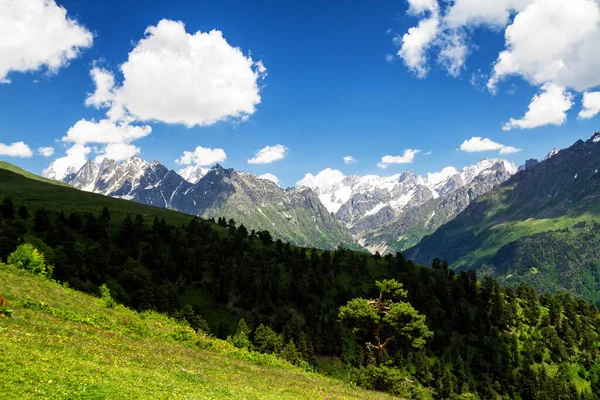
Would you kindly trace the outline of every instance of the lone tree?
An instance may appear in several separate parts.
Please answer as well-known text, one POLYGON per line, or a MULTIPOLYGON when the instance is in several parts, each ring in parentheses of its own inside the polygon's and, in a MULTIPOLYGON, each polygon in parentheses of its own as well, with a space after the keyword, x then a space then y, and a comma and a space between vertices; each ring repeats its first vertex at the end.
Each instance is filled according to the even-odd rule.
POLYGON ((368 341, 367 347, 370 352, 376 351, 376 361, 378 365, 384 360, 384 356, 389 357, 386 348, 391 341, 399 339, 415 348, 421 348, 426 344, 426 339, 432 337, 433 333, 428 328, 425 322, 425 316, 420 314, 408 302, 398 301, 407 297, 407 292, 400 283, 392 279, 375 282, 380 292, 379 297, 371 300, 356 298, 350 301, 344 306, 340 307, 339 320, 354 327, 355 331, 370 332, 374 340, 374 344, 368 341))

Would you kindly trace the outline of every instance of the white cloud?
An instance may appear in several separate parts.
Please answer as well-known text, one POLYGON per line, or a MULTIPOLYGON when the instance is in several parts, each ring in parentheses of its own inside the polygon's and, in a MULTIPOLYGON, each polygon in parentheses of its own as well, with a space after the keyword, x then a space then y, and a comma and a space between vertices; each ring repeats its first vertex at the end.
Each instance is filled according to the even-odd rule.
POLYGON ((155 26, 148 26, 143 37, 129 54, 128 60, 120 68, 124 78, 122 85, 108 90, 111 81, 106 74, 89 102, 94 105, 112 95, 112 107, 108 117, 121 121, 127 113, 137 121, 158 121, 175 124, 182 124, 188 127, 211 125, 222 120, 234 120, 243 121, 255 112, 256 106, 261 102, 259 81, 266 76, 266 69, 260 61, 255 62, 238 48, 230 45, 219 31, 187 33, 183 22, 162 20, 155 26))
POLYGON ((50 72, 55 73, 79 55, 80 51, 91 46, 93 41, 93 34, 75 20, 66 16, 68 11, 56 4, 54 0, 0 0, 0 83, 7 83, 11 81, 6 77, 11 71, 22 72, 35 71, 45 66, 50 72))
MULTIPOLYGON (((399 54, 405 61, 408 68, 420 78, 425 77, 429 69, 427 55, 437 51, 437 60, 451 75, 458 76, 464 68, 468 55, 477 49, 469 43, 469 36, 481 30, 474 28, 487 28, 505 34, 505 48, 499 53, 490 73, 477 72, 471 76, 471 83, 480 89, 483 78, 487 80, 486 87, 495 94, 499 84, 507 77, 518 76, 544 91, 554 94, 554 106, 544 111, 539 107, 531 109, 532 117, 512 121, 504 127, 532 128, 552 124, 562 124, 565 119, 565 106, 570 103, 569 89, 580 93, 593 90, 600 85, 600 74, 596 73, 600 61, 600 0, 500 0, 489 1, 473 0, 454 0, 440 7, 431 1, 410 1, 407 14, 419 17, 418 26, 409 29, 402 41, 403 48, 399 54), (562 88, 562 97, 547 87, 562 88)), ((550 94, 542 95, 535 97, 549 100, 550 94)))
POLYGON ((438 62, 447 70, 449 74, 455 77, 458 77, 464 67, 469 51, 469 49, 466 43, 463 35, 458 32, 452 32, 450 35, 443 36, 438 57, 438 62))
POLYGON ((0 142, 0 155, 11 157, 29 158, 33 156, 33 152, 28 145, 21 141, 20 142, 16 142, 9 145, 4 144, 0 142))
POLYGON ((141 149, 130 143, 144 137, 150 134, 153 129, 149 126, 137 126, 131 125, 125 122, 114 122, 106 119, 98 121, 82 119, 69 129, 66 135, 61 140, 66 143, 74 143, 72 154, 67 149, 67 156, 62 158, 64 164, 69 160, 73 160, 74 166, 85 163, 80 161, 93 150, 97 155, 94 161, 101 162, 105 157, 117 161, 122 161, 140 153, 141 149), (100 144, 105 146, 98 149, 88 147, 87 144, 100 144))
POLYGON ((306 174, 303 179, 300 180, 295 184, 299 187, 308 187, 312 189, 319 188, 322 190, 325 190, 344 180, 346 177, 341 171, 328 168, 321 171, 316 176, 309 173, 306 174))
POLYGON ((523 9, 534 0, 495 0, 491 1, 471 0, 455 0, 453 5, 448 11, 445 17, 446 23, 451 27, 459 27, 469 25, 473 26, 490 25, 493 27, 503 27, 507 25, 512 12, 524 10, 523 9))
MULTIPOLYGON (((261 99, 259 83, 268 73, 262 61, 254 61, 239 48, 230 46, 219 31, 187 33, 182 22, 162 20, 155 26, 148 26, 143 37, 129 54, 127 61, 119 67, 124 79, 119 83, 111 71, 95 66, 89 71, 96 88, 85 100, 85 105, 107 109, 107 118, 99 121, 82 119, 69 129, 62 141, 75 144, 58 162, 59 175, 68 169, 64 164, 71 161, 75 167, 82 165, 82 158, 93 152, 97 155, 96 162, 106 157, 119 161, 140 153, 140 148, 131 143, 150 134, 152 130, 150 126, 140 125, 143 120, 185 125, 189 127, 210 125, 223 120, 243 121, 253 114, 261 99), (90 143, 102 144, 101 149, 89 147, 90 143)), ((222 149, 205 149, 199 147, 193 152, 187 152, 178 160, 182 163, 212 163, 224 160, 226 156, 222 149)), ((280 145, 263 149, 256 159, 256 163, 268 163, 284 157, 287 149, 280 145)))
POLYGON ((345 164, 350 164, 359 162, 352 156, 344 156, 343 159, 345 164))
POLYGON ((49 157, 53 155, 55 151, 53 147, 41 147, 37 149, 38 156, 39 155, 45 157, 49 157))
POLYGON ((600 92, 586 92, 583 96, 583 108, 579 114, 579 118, 584 119, 588 119, 592 118, 597 115, 600 111, 600 92))
POLYGON ((192 152, 188 151, 184 151, 184 153, 179 159, 175 160, 176 163, 182 165, 189 165, 193 164, 197 165, 204 166, 212 165, 216 163, 225 161, 227 157, 225 151, 219 148, 213 149, 199 146, 192 152))
POLYGON ((274 146, 267 146, 257 152, 254 158, 248 160, 248 164, 268 164, 280 160, 284 159, 287 154, 289 153, 289 149, 281 144, 278 144, 274 146))
POLYGON ((103 159, 107 158, 111 160, 119 161, 126 160, 140 153, 141 149, 132 144, 121 142, 117 143, 110 143, 105 146, 102 150, 96 152, 98 153, 95 159, 95 163, 100 163, 103 159))
POLYGON ((68 130, 67 135, 62 138, 62 142, 70 142, 82 144, 93 143, 111 144, 126 143, 145 137, 151 133, 152 128, 148 126, 135 126, 124 123, 117 123, 107 120, 102 120, 98 121, 81 119, 72 127, 68 130))
POLYGON ((497 83, 504 77, 510 75, 519 75, 536 85, 552 82, 560 86, 573 88, 582 91, 600 84, 600 76, 595 72, 600 59, 600 54, 596 51, 589 52, 600 47, 600 6, 596 0, 535 0, 514 18, 513 22, 505 31, 506 49, 500 53, 488 85, 491 90, 495 90, 497 83))
POLYGON ((534 96, 529 106, 529 109, 522 119, 511 119, 502 129, 509 130, 515 128, 525 129, 530 128, 534 128, 547 125, 561 125, 566 121, 567 117, 566 112, 573 106, 573 96, 563 88, 553 84, 547 84, 541 87, 541 92, 534 96))
POLYGON ((460 145, 460 151, 472 152, 499 151, 500 154, 508 154, 515 153, 521 151, 521 150, 511 146, 508 146, 495 142, 488 138, 477 137, 473 137, 470 139, 466 140, 460 145))
POLYGON ((378 167, 385 169, 391 164, 405 164, 412 163, 415 157, 421 150, 406 149, 401 156, 395 156, 387 155, 382 158, 380 163, 378 163, 378 167))
POLYGON ((439 21, 436 15, 430 18, 421 20, 417 27, 410 28, 407 33, 402 36, 402 47, 398 52, 398 56, 403 59, 406 66, 410 69, 420 78, 424 78, 428 72, 426 52, 439 32, 439 21))
POLYGON ((433 185, 439 184, 451 176, 456 174, 458 171, 455 167, 449 166, 444 168, 440 171, 435 173, 428 173, 427 176, 427 182, 433 185))
POLYGON ((53 162, 48 169, 43 171, 43 176, 47 176, 52 179, 61 180, 70 172, 76 172, 86 163, 88 154, 91 152, 91 147, 76 143, 66 150, 66 155, 53 161, 53 162), (53 170, 51 174, 49 174, 49 170, 53 170))
POLYGON ((408 0, 409 8, 408 12, 411 14, 416 15, 422 14, 426 12, 437 13, 439 6, 437 0, 408 0))
POLYGON ((113 74, 109 71, 105 69, 95 67, 90 71, 90 75, 92 78, 96 88, 94 93, 89 95, 85 101, 85 105, 100 108, 109 107, 114 100, 114 95, 115 79, 113 74))
POLYGON ((428 151, 424 153, 423 154, 423 155, 428 156, 432 154, 432 151, 428 151))
POLYGON ((276 176, 270 173, 264 173, 266 174, 259 175, 258 178, 268 180, 278 185, 279 185, 279 178, 276 176))

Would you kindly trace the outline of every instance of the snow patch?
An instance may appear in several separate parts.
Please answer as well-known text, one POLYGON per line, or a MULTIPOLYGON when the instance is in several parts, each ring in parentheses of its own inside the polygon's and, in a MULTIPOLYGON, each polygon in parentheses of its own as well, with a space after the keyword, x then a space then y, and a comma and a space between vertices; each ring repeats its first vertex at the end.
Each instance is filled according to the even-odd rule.
POLYGON ((387 205, 386 203, 381 203, 379 204, 364 214, 365 218, 367 216, 378 214, 377 213, 387 205))

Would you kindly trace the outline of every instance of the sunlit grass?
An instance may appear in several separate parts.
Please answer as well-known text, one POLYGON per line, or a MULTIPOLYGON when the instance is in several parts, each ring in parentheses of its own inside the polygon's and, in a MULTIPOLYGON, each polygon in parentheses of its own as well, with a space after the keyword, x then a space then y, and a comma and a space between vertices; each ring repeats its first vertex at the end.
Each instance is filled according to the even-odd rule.
POLYGON ((102 300, 61 286, 55 283, 5 265, 0 265, 0 296, 7 298, 14 317, 0 317, 0 391, 2 399, 27 399, 38 398, 61 399, 150 399, 154 398, 169 399, 381 399, 393 397, 357 389, 339 381, 303 371, 273 356, 259 354, 233 348, 226 342, 196 334, 190 329, 160 314, 151 312, 139 314, 120 306, 112 309, 106 308, 102 300))

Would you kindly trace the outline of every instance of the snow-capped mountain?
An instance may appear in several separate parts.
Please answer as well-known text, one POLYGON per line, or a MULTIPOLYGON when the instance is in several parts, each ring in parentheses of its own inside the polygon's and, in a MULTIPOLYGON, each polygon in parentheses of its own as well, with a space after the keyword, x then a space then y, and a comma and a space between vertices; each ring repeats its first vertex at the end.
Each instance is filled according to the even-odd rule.
POLYGON ((560 152, 560 149, 559 149, 555 147, 548 153, 544 159, 544 161, 549 159, 551 158, 560 152))
MULTIPOLYGON (((209 218, 224 216, 242 223, 250 229, 271 231, 273 235, 299 245, 332 248, 340 243, 353 244, 358 241, 370 249, 388 249, 388 241, 397 241, 394 235, 407 229, 426 232, 448 221, 465 208, 472 200, 513 175, 517 169, 513 163, 499 159, 485 159, 460 171, 448 166, 439 172, 421 176, 408 171, 386 177, 372 175, 346 177, 334 174, 334 179, 325 179, 327 184, 307 182, 307 188, 282 189, 273 182, 242 172, 216 166, 209 170, 193 165, 177 172, 170 170, 157 161, 149 162, 135 156, 120 163, 105 158, 100 165, 89 159, 80 169, 70 168, 62 180, 78 189, 180 211, 209 218), (438 215, 434 218, 426 217, 416 212, 423 207, 438 215), (399 221, 401 216, 419 214, 399 221)), ((42 173, 48 179, 57 176, 52 165, 42 173)))
POLYGON ((190 183, 195 184, 203 177, 208 173, 208 169, 198 165, 190 165, 186 167, 177 171, 178 174, 190 183))
POLYGON ((62 181, 68 176, 73 175, 77 173, 79 169, 74 166, 68 166, 64 171, 53 163, 49 167, 43 170, 41 175, 49 179, 55 180, 62 181))
POLYGON ((430 200, 447 196, 459 189, 467 186, 477 178, 489 176, 491 180, 499 169, 506 170, 505 179, 517 172, 516 164, 500 159, 484 159, 477 164, 468 166, 459 171, 452 167, 447 167, 436 173, 430 173, 427 177, 418 175, 408 171, 386 177, 373 175, 365 176, 348 176, 334 183, 314 181, 306 184, 316 192, 324 205, 356 235, 367 230, 376 228, 391 221, 397 216, 406 210, 419 206, 430 200))
POLYGON ((410 208, 406 208, 390 222, 371 229, 361 231, 358 238, 361 245, 372 251, 388 252, 403 251, 419 242, 425 236, 432 233, 440 227, 453 219, 458 215, 473 201, 507 180, 516 173, 516 165, 502 160, 484 160, 474 166, 470 166, 450 176, 438 184, 438 197, 433 198, 418 206, 410 208))
MULTIPOLYGON (((223 168, 217 164, 209 170, 193 167, 184 169, 183 176, 156 161, 148 162, 136 156, 120 163, 106 159, 99 165, 90 159, 79 170, 64 177, 63 181, 79 189, 159 207, 167 208, 207 218, 232 218, 250 229, 270 231, 274 237, 283 239, 295 244, 308 247, 335 248, 341 242, 351 245, 356 244, 349 231, 329 213, 311 189, 283 189, 271 181, 246 173, 223 168)), ((43 174, 52 172, 51 166, 43 174)))

